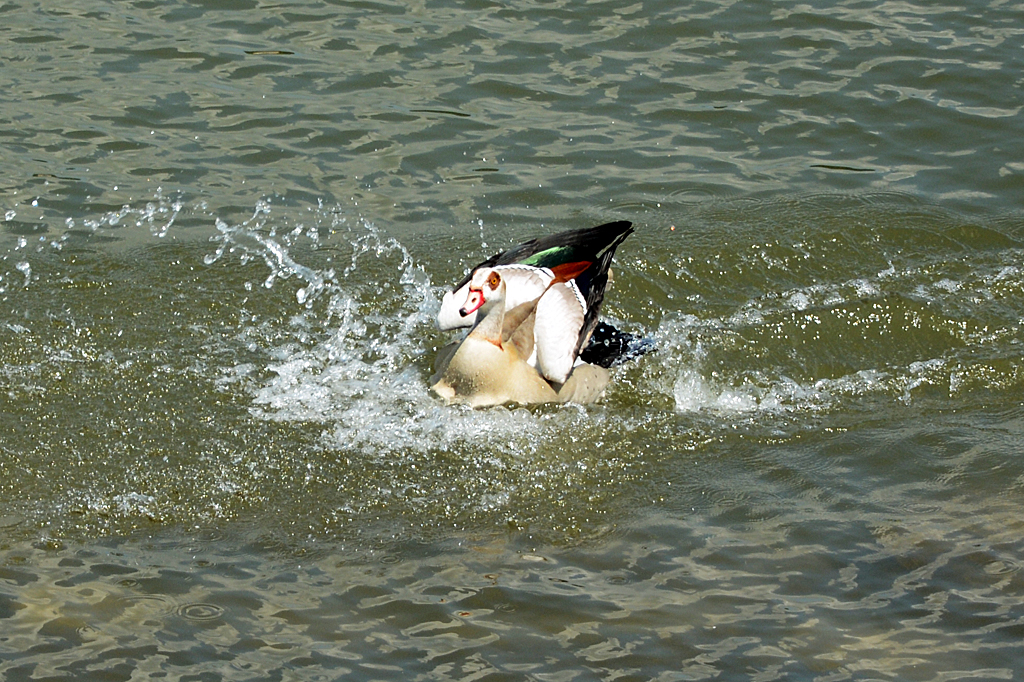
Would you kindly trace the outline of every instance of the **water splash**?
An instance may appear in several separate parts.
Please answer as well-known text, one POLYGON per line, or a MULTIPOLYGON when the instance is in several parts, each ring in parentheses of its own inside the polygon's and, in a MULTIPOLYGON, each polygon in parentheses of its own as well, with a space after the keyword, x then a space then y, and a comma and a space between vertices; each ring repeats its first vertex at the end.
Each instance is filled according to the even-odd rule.
MULTIPOLYGON (((238 253, 243 264, 254 258, 263 259, 270 271, 263 282, 263 286, 268 289, 272 288, 277 280, 297 276, 306 281, 306 286, 296 291, 296 299, 300 304, 309 306, 335 279, 334 271, 319 272, 296 261, 290 254, 288 240, 279 241, 276 237, 277 231, 270 218, 272 211, 272 199, 263 197, 257 204, 251 217, 237 225, 230 225, 221 218, 216 218, 215 225, 219 234, 210 239, 219 244, 215 251, 205 256, 203 261, 209 266, 221 259, 225 253, 238 253)), ((292 241, 299 235, 305 235, 315 243, 319 241, 319 231, 314 228, 306 229, 300 224, 289 233, 292 241)))
MULTIPOLYGON (((119 209, 105 213, 98 217, 83 219, 82 223, 90 232, 99 233, 106 229, 119 227, 125 222, 130 222, 136 227, 146 227, 153 236, 159 238, 166 237, 185 205, 180 196, 172 198, 165 195, 162 188, 158 187, 153 196, 153 201, 146 202, 141 208, 126 203, 119 209)), ((75 227, 74 220, 69 218, 68 229, 75 227)))
POLYGON ((28 286, 31 282, 32 278, 32 272, 31 265, 26 261, 21 261, 15 264, 15 268, 24 275, 25 279, 24 286, 28 286))
POLYGON ((905 406, 930 396, 943 400, 967 395, 972 389, 1003 390, 1022 384, 1024 331, 1016 301, 1024 290, 1024 274, 1017 264, 1023 254, 1016 248, 973 255, 968 263, 955 255, 947 260, 890 265, 874 275, 833 282, 817 282, 761 295, 738 305, 733 312, 717 317, 670 315, 661 321, 657 336, 671 359, 660 361, 673 382, 654 378, 651 386, 672 398, 678 413, 709 411, 727 414, 815 414, 837 411, 860 399, 877 398, 905 406))
POLYGON ((330 445, 372 454, 437 451, 468 440, 509 440, 531 430, 532 415, 524 409, 498 410, 485 414, 445 406, 428 390, 427 381, 435 347, 443 342, 433 327, 441 294, 400 243, 383 235, 372 223, 362 222, 362 235, 353 235, 351 260, 338 281, 332 283, 326 310, 303 315, 292 323, 324 329, 325 335, 306 347, 290 343, 273 350, 278 360, 267 367, 275 375, 254 393, 254 411, 264 418, 281 421, 321 421, 332 425, 324 440, 330 445), (365 281, 368 269, 400 272, 393 292, 382 302, 375 283, 365 281))
MULTIPOLYGON (((264 365, 247 360, 222 369, 217 383, 224 389, 243 384, 252 393, 252 413, 263 420, 294 423, 313 422, 328 426, 321 437, 326 447, 378 458, 453 451, 488 451, 517 456, 536 451, 574 431, 595 427, 586 410, 569 405, 550 412, 504 407, 481 411, 444 405, 428 388, 436 350, 450 339, 435 329, 435 317, 444 288, 433 285, 429 276, 403 244, 366 219, 348 220, 333 211, 329 223, 331 250, 339 263, 333 267, 310 265, 309 237, 296 229, 284 228, 269 201, 262 201, 248 220, 236 227, 218 220, 217 248, 204 259, 210 265, 231 254, 242 262, 261 261, 268 267, 267 283, 296 276, 308 283, 304 289, 319 294, 315 307, 312 296, 295 297, 302 309, 288 319, 286 340, 263 346, 268 359, 264 365)), ((242 331, 244 338, 263 339, 281 336, 255 326, 242 331)))

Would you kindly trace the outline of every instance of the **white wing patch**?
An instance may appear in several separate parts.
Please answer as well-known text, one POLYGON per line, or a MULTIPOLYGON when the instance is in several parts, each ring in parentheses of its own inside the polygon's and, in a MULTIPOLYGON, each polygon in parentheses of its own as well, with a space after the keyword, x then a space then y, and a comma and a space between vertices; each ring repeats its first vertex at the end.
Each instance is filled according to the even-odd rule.
POLYGON ((576 358, 576 348, 585 318, 586 303, 574 281, 553 284, 538 301, 536 313, 535 330, 536 367, 541 374, 551 381, 558 383, 564 383, 573 369, 576 358))
POLYGON ((505 282, 506 289, 505 298, 505 310, 509 310, 523 303, 538 299, 545 293, 555 276, 549 269, 517 264, 494 267, 493 269, 501 275, 505 282))

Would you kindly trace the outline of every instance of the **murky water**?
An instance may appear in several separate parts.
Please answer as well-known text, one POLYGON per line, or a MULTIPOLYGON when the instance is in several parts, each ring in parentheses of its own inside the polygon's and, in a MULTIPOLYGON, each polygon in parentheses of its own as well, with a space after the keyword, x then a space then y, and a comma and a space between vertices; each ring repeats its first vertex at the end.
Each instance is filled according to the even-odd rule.
POLYGON ((0 672, 5 679, 815 679, 1012 679, 1024 673, 1024 519, 1024 255, 1021 9, 1008 2, 963 6, 858 1, 822 7, 773 3, 183 3, 66 3, 59 9, 13 1, 0 8, 0 86, 0 335, 0 672), (654 338, 659 351, 615 370, 608 396, 598 405, 472 410, 444 406, 426 387, 435 351, 450 338, 433 327, 441 293, 474 262, 530 236, 617 219, 632 219, 639 229, 620 247, 604 312, 618 327, 654 338))

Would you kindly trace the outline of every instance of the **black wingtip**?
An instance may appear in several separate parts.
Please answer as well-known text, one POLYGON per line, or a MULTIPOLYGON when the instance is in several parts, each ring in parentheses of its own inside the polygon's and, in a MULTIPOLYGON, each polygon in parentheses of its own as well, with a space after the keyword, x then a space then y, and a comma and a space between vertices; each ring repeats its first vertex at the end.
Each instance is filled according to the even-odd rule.
POLYGON ((572 247, 587 244, 597 244, 602 246, 591 251, 591 256, 595 255, 612 253, 624 239, 635 231, 633 223, 627 220, 619 220, 589 228, 569 230, 546 236, 534 238, 492 256, 473 268, 452 290, 456 291, 468 282, 472 276, 472 272, 481 267, 493 267, 521 262, 538 253, 553 247, 566 246, 572 247))
POLYGON ((617 366, 656 350, 656 345, 653 339, 638 336, 627 332, 623 332, 606 322, 599 322, 595 328, 588 344, 579 356, 583 361, 606 368, 617 366))

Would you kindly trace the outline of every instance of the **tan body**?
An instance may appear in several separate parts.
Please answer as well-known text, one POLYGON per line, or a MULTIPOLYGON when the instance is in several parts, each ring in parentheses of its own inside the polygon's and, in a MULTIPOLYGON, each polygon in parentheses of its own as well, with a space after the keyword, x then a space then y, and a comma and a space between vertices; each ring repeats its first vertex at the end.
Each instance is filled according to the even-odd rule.
POLYGON ((476 408, 507 403, 534 404, 558 402, 591 403, 602 396, 611 376, 606 369, 585 363, 575 366, 564 385, 546 381, 527 360, 533 351, 533 327, 536 316, 536 301, 520 305, 506 313, 503 306, 495 306, 463 341, 451 344, 440 351, 435 366, 436 374, 431 378, 432 389, 450 403, 464 403, 476 408))

